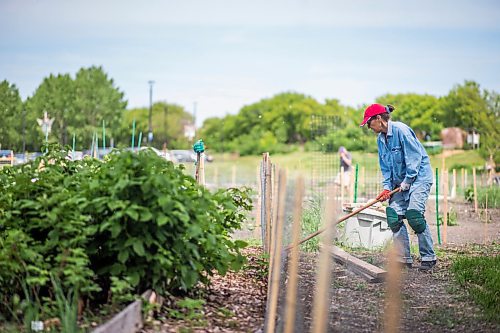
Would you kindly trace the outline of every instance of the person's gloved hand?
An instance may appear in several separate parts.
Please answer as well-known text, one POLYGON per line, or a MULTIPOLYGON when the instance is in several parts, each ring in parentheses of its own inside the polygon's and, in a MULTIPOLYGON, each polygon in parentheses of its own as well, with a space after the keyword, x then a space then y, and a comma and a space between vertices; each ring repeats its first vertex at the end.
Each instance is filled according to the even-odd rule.
POLYGON ((392 192, 386 189, 384 189, 376 198, 377 200, 384 201, 388 200, 390 197, 390 192, 392 192))
POLYGON ((410 186, 411 185, 405 182, 402 182, 400 185, 400 191, 405 191, 409 190, 410 186))

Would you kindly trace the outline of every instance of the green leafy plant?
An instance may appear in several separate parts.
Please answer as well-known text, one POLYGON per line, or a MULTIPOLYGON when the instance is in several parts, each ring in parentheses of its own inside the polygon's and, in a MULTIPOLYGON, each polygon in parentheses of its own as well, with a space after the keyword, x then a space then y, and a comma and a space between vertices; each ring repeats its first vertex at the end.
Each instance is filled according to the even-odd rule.
MULTIPOLYGON (((302 214, 302 238, 312 233, 317 231, 321 227, 323 210, 323 201, 321 195, 317 195, 310 199, 302 214)), ((301 250, 309 252, 319 251, 319 238, 315 237, 306 242, 301 245, 301 250)))
POLYGON ((205 303, 205 301, 201 299, 192 299, 188 297, 177 301, 175 309, 169 309, 169 313, 172 317, 183 320, 192 321, 197 321, 203 318, 202 308, 205 303))
POLYGON ((485 256, 469 257, 463 256, 455 259, 452 266, 452 270, 456 280, 461 286, 465 287, 476 303, 480 305, 484 312, 485 317, 489 320, 500 323, 500 313, 499 309, 500 299, 500 277, 498 273, 500 270, 500 256, 487 257, 485 256))
POLYGON ((0 313, 12 318, 6 304, 12 304, 13 294, 22 295, 22 283, 45 299, 55 294, 50 275, 59 277, 62 290, 69 290, 93 302, 105 303, 111 293, 113 302, 125 302, 131 294, 139 294, 149 288, 175 293, 189 290, 199 282, 206 283, 214 270, 223 275, 229 270, 239 270, 246 261, 240 250, 246 246, 245 242, 232 240, 231 234, 241 226, 251 208, 250 190, 246 188, 223 190, 212 193, 197 184, 193 178, 184 174, 182 169, 148 151, 136 153, 118 151, 107 156, 104 162, 90 158, 74 162, 67 159, 68 149, 50 145, 47 154, 30 163, 0 170, 0 250, 0 313), (28 276, 20 280, 18 276, 28 276))

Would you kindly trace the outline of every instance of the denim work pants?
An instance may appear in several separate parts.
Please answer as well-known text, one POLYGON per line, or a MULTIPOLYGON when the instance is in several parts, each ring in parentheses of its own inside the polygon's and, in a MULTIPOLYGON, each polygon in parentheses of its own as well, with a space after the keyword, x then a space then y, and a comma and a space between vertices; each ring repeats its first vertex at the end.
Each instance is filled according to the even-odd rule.
MULTIPOLYGON (((389 204, 391 208, 395 209, 398 215, 404 216, 407 210, 414 209, 418 211, 424 216, 425 210, 425 205, 429 194, 430 188, 432 184, 428 183, 421 184, 413 183, 409 191, 399 192, 395 193, 391 198, 389 204)), ((399 231, 393 234, 393 238, 399 248, 399 260, 406 263, 412 263, 413 261, 411 256, 408 230, 405 224, 403 224, 399 231)), ((417 235, 418 239, 420 256, 422 261, 432 261, 437 259, 433 248, 433 242, 431 232, 427 223, 425 230, 421 233, 417 235)))

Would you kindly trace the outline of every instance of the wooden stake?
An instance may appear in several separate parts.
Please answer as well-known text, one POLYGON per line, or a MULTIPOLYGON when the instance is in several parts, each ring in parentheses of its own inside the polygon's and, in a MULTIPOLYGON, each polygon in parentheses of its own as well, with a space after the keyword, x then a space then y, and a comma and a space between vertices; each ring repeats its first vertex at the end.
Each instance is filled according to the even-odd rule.
POLYGON ((214 171, 214 180, 213 178, 214 187, 217 188, 219 187, 218 180, 218 168, 219 167, 215 166, 214 171))
POLYGON ((203 152, 200 154, 199 167, 199 171, 198 169, 199 175, 199 184, 203 186, 205 186, 205 167, 204 169, 205 161, 205 155, 203 152))
POLYGON ((233 164, 232 169, 232 179, 231 181, 232 187, 236 187, 236 165, 233 164))
POLYGON ((451 198, 456 198, 457 194, 457 176, 456 169, 453 169, 452 173, 453 175, 453 181, 451 194, 451 198))
POLYGON ((350 177, 349 186, 349 197, 350 203, 353 203, 354 201, 355 176, 355 173, 353 169, 351 167, 351 171, 349 173, 349 179, 350 177))
POLYGON ((468 182, 468 171, 466 168, 464 171, 465 175, 464 180, 464 187, 463 187, 465 191, 465 188, 467 188, 468 182))
POLYGON ((400 310, 402 306, 400 293, 401 277, 401 271, 397 257, 398 251, 395 242, 391 247, 388 253, 388 267, 386 287, 385 308, 384 312, 385 316, 384 332, 389 333, 395 333, 399 332, 400 319, 401 315, 400 310))
POLYGON ((265 248, 266 253, 270 253, 271 226, 271 195, 272 191, 271 174, 271 165, 269 157, 269 153, 265 153, 263 160, 264 169, 265 185, 265 200, 264 204, 265 208, 265 221, 266 235, 265 248))
POLYGON ((484 226, 483 231, 484 229, 483 242, 485 245, 488 241, 488 235, 487 231, 488 227, 488 192, 486 192, 485 203, 485 208, 484 212, 485 216, 484 226))
POLYGON ((474 166, 473 171, 473 184, 474 202, 474 211, 475 213, 479 213, 478 206, 477 195, 477 191, 476 174, 476 169, 474 166))
POLYGON ((289 267, 289 273, 286 296, 285 313, 285 320, 284 333, 290 333, 294 332, 295 319, 298 277, 299 246, 297 246, 300 239, 302 212, 302 207, 304 192, 304 178, 299 177, 296 183, 296 187, 293 211, 292 242, 295 245, 290 254, 289 267))
POLYGON ((366 180, 365 175, 365 167, 362 167, 361 170, 361 188, 363 192, 361 193, 365 194, 366 190, 366 186, 365 181, 366 180))
POLYGON ((317 274, 312 315, 312 323, 311 332, 316 333, 323 333, 327 331, 328 322, 330 285, 331 283, 331 263, 330 254, 335 232, 335 217, 340 211, 340 206, 335 189, 335 187, 329 187, 324 216, 324 225, 327 231, 323 234, 322 244, 317 265, 317 274))
POLYGON ((257 166, 256 171, 256 178, 257 184, 256 184, 258 196, 257 195, 256 214, 254 229, 254 236, 257 240, 259 236, 259 230, 261 227, 261 207, 262 193, 260 171, 260 166, 257 166))
POLYGON ((464 171, 465 171, 463 167, 461 170, 461 193, 464 193, 465 187, 465 175, 464 171))
POLYGON ((345 167, 341 166, 340 173, 340 185, 341 189, 340 193, 341 199, 341 204, 343 207, 344 201, 344 168, 345 167))
POLYGON ((449 187, 448 182, 448 170, 446 170, 442 173, 444 174, 443 183, 443 200, 444 198, 443 205, 443 244, 447 244, 447 231, 448 211, 448 191, 449 187))
POLYGON ((275 331, 276 317, 278 301, 278 295, 281 271, 280 272, 281 256, 283 251, 282 247, 283 235, 283 230, 285 219, 286 189, 286 174, 284 170, 279 170, 279 188, 278 193, 279 197, 277 206, 279 210, 275 226, 275 232, 273 236, 275 238, 274 251, 271 255, 274 257, 272 261, 271 279, 269 287, 270 288, 267 316, 265 333, 274 333, 275 331))

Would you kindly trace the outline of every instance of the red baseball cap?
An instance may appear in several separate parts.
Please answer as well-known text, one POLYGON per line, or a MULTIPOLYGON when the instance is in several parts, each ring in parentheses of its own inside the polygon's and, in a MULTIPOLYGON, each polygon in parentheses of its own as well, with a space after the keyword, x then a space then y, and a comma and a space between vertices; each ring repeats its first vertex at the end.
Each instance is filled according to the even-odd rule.
POLYGON ((381 114, 386 113, 388 113, 387 107, 381 104, 373 104, 366 108, 366 109, 364 113, 364 117, 362 122, 360 125, 361 127, 365 125, 371 117, 381 114))

